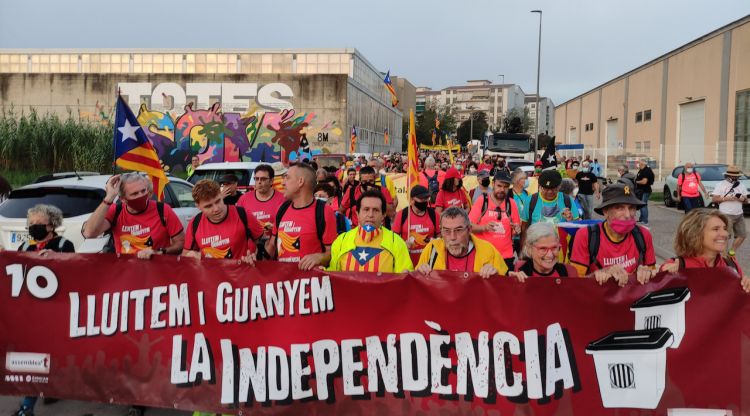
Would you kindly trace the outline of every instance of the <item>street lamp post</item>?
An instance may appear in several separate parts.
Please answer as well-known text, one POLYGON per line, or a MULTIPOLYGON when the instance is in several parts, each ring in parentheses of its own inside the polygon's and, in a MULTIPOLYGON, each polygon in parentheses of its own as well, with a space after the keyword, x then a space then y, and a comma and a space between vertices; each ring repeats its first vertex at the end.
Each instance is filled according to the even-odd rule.
POLYGON ((539 113, 540 115, 539 107, 540 91, 539 93, 540 73, 541 42, 542 18, 542 10, 533 10, 530 12, 539 14, 539 24, 538 47, 537 77, 536 94, 536 101, 535 105, 536 109, 536 113, 534 129, 534 150, 535 158, 538 150, 538 135, 539 113))

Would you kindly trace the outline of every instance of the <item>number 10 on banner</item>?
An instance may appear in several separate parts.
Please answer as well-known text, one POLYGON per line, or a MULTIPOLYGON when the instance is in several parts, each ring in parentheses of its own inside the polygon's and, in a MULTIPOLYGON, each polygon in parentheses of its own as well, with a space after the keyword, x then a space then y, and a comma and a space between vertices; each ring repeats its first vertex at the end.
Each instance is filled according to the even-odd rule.
POLYGON ((21 264, 11 264, 6 267, 6 273, 12 280, 11 293, 13 297, 19 297, 22 288, 25 282, 27 289, 31 295, 39 299, 47 299, 51 297, 55 294, 58 287, 58 281, 56 275, 47 267, 38 265, 32 267, 26 272, 24 268, 21 264), (40 281, 44 281, 44 285, 40 285, 40 281))

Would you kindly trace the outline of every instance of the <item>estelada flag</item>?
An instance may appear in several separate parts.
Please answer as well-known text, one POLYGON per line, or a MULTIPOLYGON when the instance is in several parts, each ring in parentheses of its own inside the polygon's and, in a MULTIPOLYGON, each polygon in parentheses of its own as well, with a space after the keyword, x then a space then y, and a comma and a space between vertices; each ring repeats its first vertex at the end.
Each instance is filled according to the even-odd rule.
POLYGON ((408 150, 407 148, 408 155, 407 178, 407 195, 410 195, 411 189, 419 183, 419 166, 417 142, 415 128, 414 111, 410 109, 409 137, 408 140, 408 150))
POLYGON ((390 70, 389 70, 386 75, 383 81, 386 89, 390 92, 391 95, 392 107, 396 107, 398 105, 399 101, 396 95, 395 89, 394 88, 390 79, 390 70))
POLYGON ((162 200, 164 188, 169 181, 161 165, 160 161, 154 148, 146 136, 136 117, 125 102, 122 97, 118 95, 115 118, 114 133, 114 157, 116 165, 126 170, 145 172, 151 178, 158 200, 162 200))
POLYGON ((357 140, 357 137, 356 126, 352 126, 351 132, 350 145, 350 153, 354 153, 357 140))

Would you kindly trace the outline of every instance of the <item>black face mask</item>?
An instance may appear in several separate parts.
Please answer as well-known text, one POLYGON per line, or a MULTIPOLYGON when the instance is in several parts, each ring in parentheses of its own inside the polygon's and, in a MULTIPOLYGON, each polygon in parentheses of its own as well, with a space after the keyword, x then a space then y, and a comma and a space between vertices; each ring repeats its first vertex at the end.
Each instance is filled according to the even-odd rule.
POLYGON ((374 183, 370 182, 361 182, 360 185, 363 191, 367 191, 369 188, 374 187, 374 183))
POLYGON ((428 202, 426 201, 422 202, 416 201, 414 203, 415 208, 420 211, 426 211, 428 206, 428 202))
POLYGON ((43 224, 33 224, 28 227, 30 236, 36 241, 43 240, 49 233, 47 229, 47 225, 43 224))
POLYGON ((488 187, 490 183, 490 179, 488 178, 486 178, 481 180, 481 185, 484 187, 488 187))

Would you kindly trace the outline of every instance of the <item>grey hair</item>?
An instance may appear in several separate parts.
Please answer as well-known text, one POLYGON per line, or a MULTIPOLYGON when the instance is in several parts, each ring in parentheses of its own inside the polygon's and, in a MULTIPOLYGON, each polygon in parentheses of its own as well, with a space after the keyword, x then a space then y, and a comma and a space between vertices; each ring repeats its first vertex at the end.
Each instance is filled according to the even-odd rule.
POLYGON ((424 161, 424 166, 425 168, 430 167, 434 167, 435 163, 435 159, 432 156, 428 156, 424 161))
POLYGON ((141 180, 146 182, 147 189, 149 193, 153 193, 153 184, 151 180, 146 176, 138 172, 128 172, 120 175, 119 192, 119 197, 124 199, 125 195, 125 184, 136 181, 141 180))
POLYGON ((530 259, 531 257, 529 252, 529 248, 542 238, 550 237, 554 237, 559 244, 559 236, 555 226, 550 223, 542 222, 537 222, 528 227, 526 231, 526 238, 522 253, 525 258, 530 259))
POLYGON ((519 168, 518 168, 513 171, 511 179, 512 183, 515 183, 522 175, 524 178, 524 179, 528 177, 526 173, 527 172, 525 172, 519 168))
POLYGON ((441 217, 441 224, 445 218, 459 218, 459 217, 463 219, 466 226, 470 228, 471 224, 469 217, 467 213, 464 209, 457 207, 450 207, 442 212, 441 217))
POLYGON ((622 170, 623 172, 624 173, 628 173, 629 171, 628 167, 625 165, 620 165, 618 168, 618 170, 622 170))
POLYGON ((32 215, 39 214, 46 216, 48 219, 51 226, 55 229, 61 226, 63 221, 63 215, 62 211, 58 208, 54 206, 45 204, 38 204, 31 208, 27 212, 27 222, 32 215))
POLYGON ((568 178, 564 178, 562 181, 560 188, 560 192, 564 193, 564 194, 568 195, 572 193, 576 185, 575 181, 572 179, 568 178))

